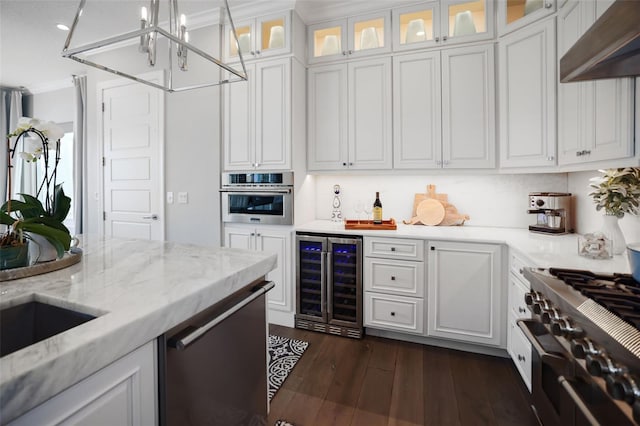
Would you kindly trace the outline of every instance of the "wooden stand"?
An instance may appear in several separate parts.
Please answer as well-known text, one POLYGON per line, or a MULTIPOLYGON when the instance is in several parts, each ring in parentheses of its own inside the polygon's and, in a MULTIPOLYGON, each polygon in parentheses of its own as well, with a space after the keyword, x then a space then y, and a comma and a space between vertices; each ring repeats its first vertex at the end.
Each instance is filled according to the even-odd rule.
POLYGON ((388 220, 383 220, 381 224, 374 224, 372 220, 352 220, 346 219, 344 223, 345 223, 345 229, 371 230, 396 230, 397 226, 395 221, 396 220, 392 218, 388 220))

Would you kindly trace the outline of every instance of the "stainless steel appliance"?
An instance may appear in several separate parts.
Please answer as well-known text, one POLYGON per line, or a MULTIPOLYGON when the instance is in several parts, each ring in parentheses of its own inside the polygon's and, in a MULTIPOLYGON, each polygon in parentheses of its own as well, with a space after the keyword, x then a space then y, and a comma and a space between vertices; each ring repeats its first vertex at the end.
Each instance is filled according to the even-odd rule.
POLYGON ((330 236, 315 234, 296 234, 296 270, 297 304, 295 320, 295 327, 300 328, 361 339, 363 333, 362 320, 362 237, 330 236))
POLYGON ((541 192, 534 192, 529 194, 528 205, 528 213, 535 215, 536 219, 535 224, 529 226, 529 231, 551 234, 564 234, 573 232, 572 212, 571 203, 571 193, 541 192))
POLYGON ((160 426, 241 425, 266 425, 268 397, 267 380, 267 327, 265 309, 265 294, 274 286, 273 282, 262 281, 250 285, 170 330, 158 339, 160 426))
POLYGON ((238 172, 222 173, 222 186, 220 190, 221 198, 222 222, 228 222, 291 225, 293 224, 293 171, 277 171, 275 172, 238 172))
POLYGON ((519 320, 518 324, 532 345, 532 400, 535 411, 544 426, 600 425, 637 425, 640 421, 640 285, 628 274, 597 274, 587 271, 552 268, 548 270, 524 269, 524 275, 530 282, 532 291, 526 295, 525 301, 533 313, 532 320, 519 320))

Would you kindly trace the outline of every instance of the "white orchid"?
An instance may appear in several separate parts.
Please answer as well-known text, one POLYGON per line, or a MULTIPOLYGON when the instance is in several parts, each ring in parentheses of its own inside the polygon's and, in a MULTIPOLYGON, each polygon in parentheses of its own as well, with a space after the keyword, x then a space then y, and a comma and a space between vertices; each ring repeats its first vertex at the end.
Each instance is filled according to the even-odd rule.
POLYGON ((39 127, 33 126, 42 132, 52 143, 60 139, 64 136, 64 130, 54 122, 48 121, 49 122, 39 123, 39 127))
POLYGON ((28 162, 36 162, 42 156, 43 152, 43 144, 40 138, 31 136, 29 137, 25 137, 23 143, 24 151, 17 154, 25 161, 28 162))

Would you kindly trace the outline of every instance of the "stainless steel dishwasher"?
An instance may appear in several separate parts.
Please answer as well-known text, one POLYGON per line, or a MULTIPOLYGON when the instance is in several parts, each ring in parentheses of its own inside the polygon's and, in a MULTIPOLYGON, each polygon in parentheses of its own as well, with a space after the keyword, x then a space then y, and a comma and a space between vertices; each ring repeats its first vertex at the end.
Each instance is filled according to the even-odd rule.
POLYGON ((265 294, 275 286, 273 282, 259 281, 248 286, 168 331, 159 338, 159 417, 161 426, 246 425, 266 425, 268 401, 267 392, 267 332, 265 294))

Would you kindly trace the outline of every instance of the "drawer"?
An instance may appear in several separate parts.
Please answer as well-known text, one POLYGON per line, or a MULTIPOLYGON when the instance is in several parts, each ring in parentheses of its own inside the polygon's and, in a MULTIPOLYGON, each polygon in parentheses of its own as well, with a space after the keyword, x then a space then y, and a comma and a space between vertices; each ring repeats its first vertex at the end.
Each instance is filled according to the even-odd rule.
POLYGON ((509 318, 508 343, 508 351, 515 365, 530 392, 531 390, 531 356, 532 350, 531 345, 522 332, 516 323, 517 318, 516 318, 510 313, 509 318))
POLYGON ((526 279, 521 271, 526 267, 531 266, 522 256, 510 249, 510 259, 509 263, 510 267, 510 271, 523 280, 526 281, 526 279))
POLYGON ((419 240, 391 238, 364 237, 364 243, 365 247, 364 256, 420 261, 424 261, 424 240, 419 240))
POLYGON ((365 291, 371 291, 417 297, 423 297, 426 285, 424 270, 424 263, 420 262, 366 257, 364 263, 365 267, 364 272, 364 285, 365 291))
POLYGON ((364 325, 368 327, 420 334, 424 334, 424 303, 423 299, 382 294, 371 292, 365 292, 364 321, 364 325))
POLYGON ((509 277, 509 311, 517 318, 531 318, 531 313, 526 304, 524 299, 529 290, 527 286, 514 274, 510 272, 509 277))

